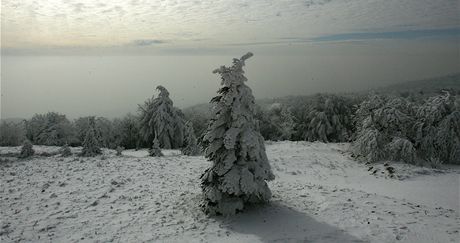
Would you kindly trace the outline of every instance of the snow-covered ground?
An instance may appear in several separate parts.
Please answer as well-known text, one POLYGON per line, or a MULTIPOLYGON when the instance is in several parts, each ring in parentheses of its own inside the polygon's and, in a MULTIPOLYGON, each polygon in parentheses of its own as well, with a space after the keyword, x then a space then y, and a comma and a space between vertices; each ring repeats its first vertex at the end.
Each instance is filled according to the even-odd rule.
MULTIPOLYGON (((345 151, 348 144, 332 144, 297 142, 267 142, 267 153, 276 176, 275 180, 269 183, 273 194, 271 203, 262 207, 248 208, 245 212, 232 217, 206 217, 198 207, 200 196, 199 175, 210 164, 201 156, 194 157, 182 156, 178 150, 163 151, 167 156, 160 158, 147 157, 147 150, 133 151, 127 149, 122 157, 116 157, 114 151, 104 149, 104 155, 94 158, 83 158, 75 156, 62 158, 57 155, 48 157, 38 156, 28 160, 5 159, 5 154, 18 152, 19 148, 0 148, 0 210, 0 242, 26 241, 31 242, 211 242, 447 242, 456 242, 460 237, 459 193, 460 167, 451 167, 438 170, 391 163, 395 173, 392 179, 386 165, 366 165, 353 161, 345 151)), ((56 152, 58 147, 34 146, 38 154, 56 152)))

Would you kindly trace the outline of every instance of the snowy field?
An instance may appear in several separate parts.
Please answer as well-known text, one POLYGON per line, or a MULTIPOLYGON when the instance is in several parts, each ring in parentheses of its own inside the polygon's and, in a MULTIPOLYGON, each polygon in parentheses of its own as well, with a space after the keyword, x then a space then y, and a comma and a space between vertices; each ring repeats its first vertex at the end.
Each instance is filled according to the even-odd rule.
POLYGON ((248 208, 244 213, 231 217, 206 217, 198 207, 200 195, 199 176, 210 163, 200 156, 196 157, 182 156, 179 151, 163 151, 167 156, 160 158, 147 157, 147 150, 136 151, 126 150, 121 157, 115 156, 115 151, 105 150, 104 155, 94 158, 82 158, 75 156, 64 158, 53 154, 59 147, 34 146, 37 154, 48 153, 48 157, 41 155, 28 160, 18 160, 7 158, 8 154, 19 152, 19 148, 0 148, 0 199, 1 203, 0 226, 0 242, 191 242, 397 242, 458 242, 460 226, 459 206, 460 167, 448 167, 436 170, 393 163, 386 165, 367 165, 353 161, 345 151, 349 144, 331 144, 299 142, 266 142, 267 151, 276 179, 269 183, 273 196, 271 204, 257 208, 248 208), (388 172, 390 165, 396 171, 393 175, 388 172))

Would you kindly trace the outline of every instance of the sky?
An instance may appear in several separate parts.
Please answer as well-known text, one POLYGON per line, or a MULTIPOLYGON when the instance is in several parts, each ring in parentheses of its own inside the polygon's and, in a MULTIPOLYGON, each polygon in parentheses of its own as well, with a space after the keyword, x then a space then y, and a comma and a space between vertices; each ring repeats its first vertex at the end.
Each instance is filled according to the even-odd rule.
POLYGON ((213 0, 204 1, 170 0, 133 1, 72 0, 2 0, 1 5, 1 117, 29 117, 38 112, 59 111, 71 117, 86 115, 99 115, 118 118, 128 112, 135 112, 137 104, 156 93, 154 87, 160 84, 168 88, 177 106, 183 107, 208 101, 219 87, 219 78, 211 73, 214 68, 231 62, 231 58, 240 56, 251 50, 255 55, 247 64, 247 74, 256 98, 264 98, 320 92, 338 92, 365 89, 393 83, 459 72, 460 54, 460 0, 213 0))

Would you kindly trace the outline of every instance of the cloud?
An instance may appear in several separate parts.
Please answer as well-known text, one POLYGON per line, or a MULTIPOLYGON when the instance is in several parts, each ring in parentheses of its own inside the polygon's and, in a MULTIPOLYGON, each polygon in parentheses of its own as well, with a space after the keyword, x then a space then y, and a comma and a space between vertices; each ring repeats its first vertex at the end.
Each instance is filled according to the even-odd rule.
POLYGON ((74 12, 79 13, 83 12, 83 10, 85 7, 86 6, 82 3, 75 3, 77 4, 73 4, 73 8, 74 12))
POLYGON ((277 40, 233 43, 225 44, 228 46, 245 46, 268 45, 293 44, 298 43, 328 42, 347 41, 379 40, 383 39, 404 40, 426 38, 460 38, 460 28, 446 28, 444 29, 426 29, 412 30, 400 31, 362 32, 353 32, 319 36, 310 38, 306 37, 282 37, 277 40))
POLYGON ((410 30, 402 31, 380 32, 357 32, 328 35, 321 36, 312 38, 310 40, 315 42, 330 41, 337 41, 360 40, 385 39, 407 39, 430 38, 439 38, 460 37, 460 28, 448 28, 446 29, 432 29, 410 30))
POLYGON ((136 40, 133 40, 133 41, 129 43, 129 45, 134 46, 148 46, 152 45, 163 44, 168 43, 168 41, 155 39, 140 39, 136 40))
POLYGON ((409 36, 450 36, 445 33, 392 33, 387 31, 398 31, 424 29, 459 28, 458 8, 453 0, 404 0, 404 4, 399 4, 395 1, 379 0, 372 1, 364 0, 285 0, 281 1, 267 0, 240 0, 236 1, 220 0, 209 1, 193 0, 187 1, 171 0, 153 1, 143 0, 109 1, 80 0, 62 1, 49 0, 31 1, 3 0, 2 5, 2 41, 2 46, 20 47, 64 45, 101 46, 144 46, 164 44, 168 40, 174 40, 174 44, 182 44, 197 47, 217 45, 230 46, 259 45, 263 46, 339 40, 367 40, 383 38, 389 39, 415 38, 409 36), (77 38, 82 32, 96 34, 94 38, 77 38), (279 37, 299 37, 290 39, 283 39, 279 37), (156 40, 148 40, 152 36, 156 40))
POLYGON ((315 5, 323 5, 328 3, 332 1, 333 0, 306 0, 308 1, 304 1, 306 2, 304 3, 306 7, 309 7, 315 5))

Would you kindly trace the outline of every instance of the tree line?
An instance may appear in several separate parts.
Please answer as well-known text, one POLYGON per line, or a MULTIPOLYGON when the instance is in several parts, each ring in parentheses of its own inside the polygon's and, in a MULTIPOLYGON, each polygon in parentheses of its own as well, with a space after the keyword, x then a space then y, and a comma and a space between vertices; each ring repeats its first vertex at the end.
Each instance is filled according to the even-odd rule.
MULTIPOLYGON (((318 94, 308 97, 287 99, 255 106, 255 116, 259 131, 265 140, 315 141, 326 142, 351 142, 353 155, 366 161, 397 160, 409 163, 449 163, 460 164, 460 113, 459 96, 454 92, 440 91, 438 95, 430 97, 414 92, 410 93, 354 94, 343 95, 331 94, 318 94)), ((210 118, 210 112, 206 111, 185 112, 174 106, 166 87, 158 86, 158 97, 151 97, 138 106, 138 114, 128 114, 121 118, 109 119, 102 117, 82 117, 71 121, 63 114, 52 112, 35 115, 30 119, 19 122, 9 122, 3 121, 0 125, 0 146, 19 146, 26 138, 36 145, 71 146, 82 146, 90 126, 90 121, 94 120, 94 130, 99 146, 114 149, 121 147, 128 149, 151 148, 156 137, 158 141, 158 148, 173 149, 185 148, 187 144, 202 144, 207 125, 210 118)), ((197 149, 192 146, 190 150, 196 155, 197 149)))

